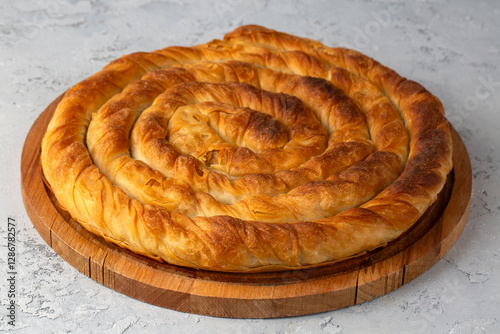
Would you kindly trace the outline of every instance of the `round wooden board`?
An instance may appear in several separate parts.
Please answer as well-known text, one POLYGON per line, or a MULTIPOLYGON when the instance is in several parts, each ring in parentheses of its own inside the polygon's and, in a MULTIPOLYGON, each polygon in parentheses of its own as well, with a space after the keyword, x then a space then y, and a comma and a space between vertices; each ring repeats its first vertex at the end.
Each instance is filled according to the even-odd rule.
POLYGON ((354 258, 331 265, 307 270, 266 273, 244 274, 211 272, 180 267, 158 262, 132 253, 91 234, 84 229, 59 207, 57 201, 44 183, 40 165, 40 145, 47 126, 61 98, 59 96, 36 120, 26 138, 21 158, 21 181, 23 200, 30 219, 41 236, 60 256, 77 269, 94 280, 114 290, 144 302, 179 311, 212 316, 239 318, 268 318, 304 315, 332 310, 364 302, 390 292, 409 282, 424 272, 441 259, 457 240, 465 225, 470 207, 471 183, 471 167, 467 151, 457 132, 453 128, 454 154, 454 169, 437 201, 411 229, 399 238, 384 247, 354 258))

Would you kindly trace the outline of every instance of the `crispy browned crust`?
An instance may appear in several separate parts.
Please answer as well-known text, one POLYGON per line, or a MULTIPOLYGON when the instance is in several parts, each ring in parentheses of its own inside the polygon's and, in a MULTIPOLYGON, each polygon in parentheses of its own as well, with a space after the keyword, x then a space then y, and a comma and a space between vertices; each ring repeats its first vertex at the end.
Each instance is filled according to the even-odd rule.
POLYGON ((70 89, 59 104, 42 143, 42 164, 44 174, 60 204, 88 230, 132 251, 177 265, 220 271, 259 271, 304 268, 341 260, 381 246, 394 239, 411 227, 435 200, 452 168, 451 135, 441 102, 417 83, 407 80, 375 61, 355 51, 339 48, 329 48, 318 42, 255 26, 243 26, 226 35, 224 39, 192 47, 170 47, 150 53, 135 53, 115 60, 101 71, 70 89))

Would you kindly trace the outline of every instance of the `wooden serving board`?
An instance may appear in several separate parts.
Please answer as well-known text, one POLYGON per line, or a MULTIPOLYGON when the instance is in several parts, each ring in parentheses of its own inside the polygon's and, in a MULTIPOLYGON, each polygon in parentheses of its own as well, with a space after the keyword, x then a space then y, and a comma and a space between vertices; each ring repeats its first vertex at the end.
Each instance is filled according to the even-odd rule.
POLYGON ((411 229, 399 238, 386 246, 357 257, 331 265, 313 269, 272 273, 241 274, 212 272, 185 268, 158 262, 135 254, 109 243, 85 230, 59 207, 57 200, 44 184, 40 164, 40 145, 47 126, 61 97, 58 97, 36 120, 26 138, 21 158, 21 182, 23 199, 29 217, 42 238, 64 259, 81 272, 105 286, 136 299, 159 306, 179 311, 212 316, 238 318, 267 318, 304 315, 332 310, 364 302, 390 292, 409 282, 424 272, 441 259, 457 240, 466 223, 470 206, 471 184, 471 165, 465 146, 456 131, 452 128, 454 145, 454 169, 437 201, 411 229))

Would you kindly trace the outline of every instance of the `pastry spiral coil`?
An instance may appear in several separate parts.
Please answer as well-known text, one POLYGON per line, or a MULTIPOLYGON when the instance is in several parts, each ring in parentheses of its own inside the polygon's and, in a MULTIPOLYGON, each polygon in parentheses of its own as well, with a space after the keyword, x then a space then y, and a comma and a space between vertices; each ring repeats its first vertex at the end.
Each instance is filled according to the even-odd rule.
POLYGON ((173 264, 215 271, 268 271, 306 268, 342 260, 386 244, 410 228, 436 199, 452 167, 451 134, 440 101, 420 85, 404 78, 370 58, 352 50, 327 47, 318 42, 256 26, 243 26, 226 35, 223 39, 192 47, 169 47, 152 52, 136 53, 115 60, 99 72, 68 90, 59 104, 43 139, 41 160, 45 178, 63 208, 88 230, 134 252, 173 264))

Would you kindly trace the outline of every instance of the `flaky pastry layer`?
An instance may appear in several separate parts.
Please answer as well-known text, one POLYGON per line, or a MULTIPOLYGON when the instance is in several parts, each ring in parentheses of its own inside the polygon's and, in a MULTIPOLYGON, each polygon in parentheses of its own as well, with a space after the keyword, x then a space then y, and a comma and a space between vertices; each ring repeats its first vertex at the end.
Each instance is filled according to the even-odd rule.
POLYGON ((392 70, 353 50, 326 47, 321 43, 257 26, 243 26, 226 35, 223 39, 192 47, 170 47, 152 52, 136 53, 119 58, 94 75, 68 90, 59 104, 43 138, 41 161, 44 175, 61 206, 88 230, 134 252, 173 264, 207 270, 244 272, 298 269, 317 266, 345 259, 386 244, 410 228, 436 199, 452 167, 452 146, 450 128, 439 100, 419 84, 401 77, 392 70))

